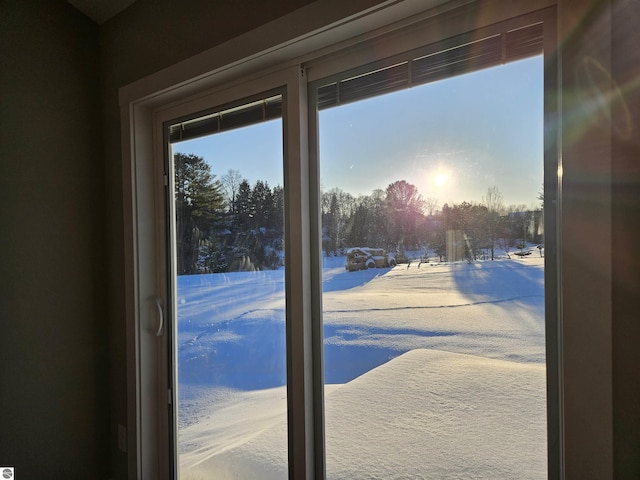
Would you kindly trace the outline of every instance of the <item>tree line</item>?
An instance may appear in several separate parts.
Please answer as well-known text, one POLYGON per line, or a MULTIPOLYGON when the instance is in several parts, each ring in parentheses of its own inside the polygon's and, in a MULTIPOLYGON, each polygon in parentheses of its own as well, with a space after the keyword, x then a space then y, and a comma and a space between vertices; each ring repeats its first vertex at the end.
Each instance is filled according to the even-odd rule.
POLYGON ((270 187, 267 182, 258 180, 253 186, 236 171, 232 169, 218 180, 203 158, 195 155, 178 153, 174 157, 175 173, 174 190, 176 221, 177 266, 178 274, 213 273, 217 272, 274 269, 281 265, 284 246, 284 192, 281 186, 270 187))
MULTIPOLYGON (((447 232, 460 232, 464 257, 471 261, 480 258, 494 259, 497 248, 509 252, 528 243, 543 243, 542 208, 528 208, 523 205, 505 205, 501 194, 496 187, 490 187, 481 202, 464 202, 440 207, 434 199, 422 197, 415 186, 404 180, 398 180, 370 194, 356 197, 338 188, 325 191, 321 195, 322 245, 325 255, 342 255, 347 248, 357 246, 377 247, 396 253, 396 259, 400 262, 406 259, 406 251, 431 252, 442 260, 447 259, 447 232)), ((282 264, 284 245, 284 191, 280 185, 272 187, 260 179, 252 185, 236 170, 231 170, 217 179, 203 158, 190 154, 176 154, 174 158, 175 170, 175 200, 178 274, 274 269, 282 264)))
POLYGON ((406 251, 431 252, 444 261, 447 255, 447 232, 460 232, 464 257, 471 261, 483 257, 493 260, 497 249, 504 250, 508 256, 513 248, 523 248, 528 243, 543 243, 542 206, 532 209, 522 205, 505 205, 502 196, 497 187, 490 187, 480 203, 462 201, 458 204, 445 204, 440 208, 437 201, 431 198, 423 199, 415 186, 403 179, 389 184, 385 190, 375 190, 369 195, 355 197, 337 188, 324 192, 322 198, 323 249, 327 255, 342 255, 345 249, 352 246, 380 247, 396 253, 398 261, 404 260, 406 251))

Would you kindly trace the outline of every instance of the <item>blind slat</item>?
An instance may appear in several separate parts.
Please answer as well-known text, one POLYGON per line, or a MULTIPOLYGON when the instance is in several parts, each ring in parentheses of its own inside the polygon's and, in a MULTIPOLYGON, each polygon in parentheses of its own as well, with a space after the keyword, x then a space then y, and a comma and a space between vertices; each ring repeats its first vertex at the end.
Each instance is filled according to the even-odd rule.
POLYGON ((542 53, 543 49, 543 24, 542 23, 511 31, 506 33, 506 57, 509 61, 530 56, 542 53))
POLYGON ((213 113, 198 117, 198 118, 174 124, 169 127, 169 142, 172 143, 193 139, 200 137, 257 123, 282 117, 282 96, 278 95, 261 101, 252 103, 241 107, 213 113))
POLYGON ((421 84, 430 82, 500 64, 502 60, 502 37, 498 35, 421 58, 413 61, 413 73, 412 84, 421 84))
POLYGON ((488 37, 441 51, 382 68, 378 67, 370 72, 354 77, 332 82, 317 88, 317 105, 320 110, 329 107, 386 93, 415 85, 423 84, 497 65, 509 61, 524 58, 542 53, 543 45, 543 25, 539 23, 488 37))
POLYGON ((340 82, 340 102, 346 102, 354 101, 362 98, 387 93, 408 86, 408 64, 405 63, 393 66, 351 79, 340 82))

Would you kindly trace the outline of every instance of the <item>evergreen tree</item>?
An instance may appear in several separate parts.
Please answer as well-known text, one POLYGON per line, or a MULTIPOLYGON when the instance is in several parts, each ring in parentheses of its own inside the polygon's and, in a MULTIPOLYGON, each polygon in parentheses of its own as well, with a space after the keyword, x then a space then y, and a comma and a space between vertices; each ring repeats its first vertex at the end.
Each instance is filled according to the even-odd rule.
POLYGON ((250 221, 252 217, 252 191, 250 185, 246 179, 243 179, 239 185, 235 203, 236 207, 234 223, 234 226, 237 231, 243 232, 250 228, 250 221))
POLYGON ((339 231, 339 223, 338 219, 339 213, 337 196, 334 191, 331 195, 329 210, 324 216, 325 236, 326 239, 324 249, 327 255, 333 254, 337 254, 339 231))
POLYGON ((268 183, 258 180, 255 185, 251 193, 251 206, 252 218, 251 227, 255 229, 260 228, 267 228, 269 224, 272 211, 273 201, 272 193, 268 183))
POLYGON ((369 211, 365 204, 361 203, 356 209, 350 220, 348 240, 349 246, 365 246, 369 244, 368 235, 369 230, 368 226, 371 220, 369 211))
POLYGON ((269 227, 279 232, 279 236, 282 237, 284 234, 284 189, 279 185, 274 187, 272 193, 272 208, 271 219, 269 227))
POLYGON ((183 154, 179 153, 174 156, 175 174, 175 189, 174 193, 177 225, 176 231, 178 274, 185 274, 197 273, 200 250, 201 240, 206 239, 211 235, 216 221, 220 219, 224 209, 224 202, 221 185, 212 173, 210 167, 203 158, 192 154, 183 154))

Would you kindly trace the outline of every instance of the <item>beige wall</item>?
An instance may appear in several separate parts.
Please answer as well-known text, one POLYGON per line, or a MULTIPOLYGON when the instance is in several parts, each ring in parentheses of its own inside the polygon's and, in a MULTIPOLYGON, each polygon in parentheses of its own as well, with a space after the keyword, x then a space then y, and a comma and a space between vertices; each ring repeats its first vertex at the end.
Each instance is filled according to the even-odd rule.
POLYGON ((562 153, 564 166, 563 189, 563 273, 565 401, 566 469, 571 478, 606 478, 627 479, 640 478, 640 323, 638 293, 640 289, 640 262, 634 240, 638 238, 640 211, 640 62, 639 3, 632 0, 595 1, 563 0, 559 2, 559 25, 561 52, 561 91, 563 120, 562 153))
POLYGON ((613 169, 613 207, 612 224, 613 283, 612 287, 613 309, 613 412, 614 452, 614 471, 616 479, 627 479, 640 478, 640 258, 638 246, 640 235, 640 51, 640 4, 633 0, 617 0, 612 2, 612 76, 620 94, 613 108, 614 125, 612 145, 613 169))
POLYGON ((17 478, 105 478, 110 460, 108 453, 108 341, 105 308, 104 253, 104 180, 100 142, 100 123, 98 93, 98 27, 63 1, 39 2, 0 2, 0 401, 0 466, 15 466, 17 478))
POLYGON ((566 470, 584 478, 611 478, 613 456, 612 445, 611 322, 611 224, 609 152, 611 147, 611 133, 603 110, 592 108, 593 102, 588 101, 600 94, 597 90, 606 88, 602 81, 592 84, 591 69, 611 71, 610 10, 602 3, 596 6, 577 0, 564 0, 559 8, 559 31, 562 45, 560 95, 563 133, 561 146, 563 174, 561 253, 563 324, 564 397, 565 403, 564 434, 573 438, 589 439, 589 442, 565 442, 566 470), (607 261, 593 261, 599 257, 607 261))

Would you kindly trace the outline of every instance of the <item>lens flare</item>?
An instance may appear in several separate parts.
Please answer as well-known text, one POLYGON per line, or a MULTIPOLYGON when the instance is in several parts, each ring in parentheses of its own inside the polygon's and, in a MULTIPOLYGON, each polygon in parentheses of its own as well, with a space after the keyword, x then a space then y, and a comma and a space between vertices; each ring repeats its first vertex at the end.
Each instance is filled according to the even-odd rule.
POLYGON ((434 177, 433 182, 436 187, 442 187, 448 182, 449 178, 449 174, 447 173, 439 173, 434 177))

